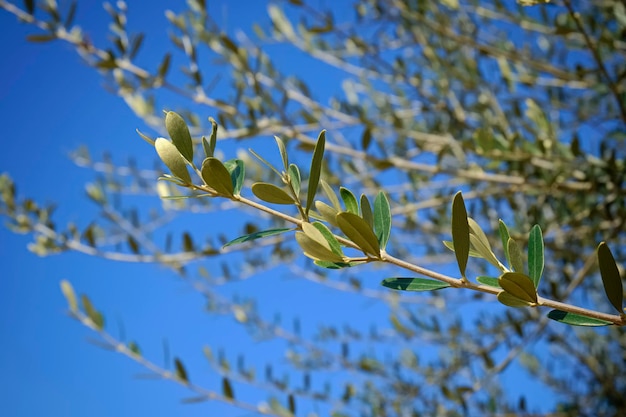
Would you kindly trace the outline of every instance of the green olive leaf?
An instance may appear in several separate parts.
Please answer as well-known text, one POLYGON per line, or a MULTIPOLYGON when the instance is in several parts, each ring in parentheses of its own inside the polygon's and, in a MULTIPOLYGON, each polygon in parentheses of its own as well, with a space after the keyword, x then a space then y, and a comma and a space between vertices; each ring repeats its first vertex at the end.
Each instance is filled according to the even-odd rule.
POLYGON ((516 272, 504 272, 499 278, 499 284, 509 294, 523 301, 536 304, 538 299, 536 289, 533 282, 530 277, 522 273, 516 272))
POLYGON ((510 266, 512 270, 516 272, 523 273, 524 271, 523 254, 517 243, 513 238, 509 238, 507 245, 510 261, 510 266))
POLYGON ((397 290, 421 292, 428 291, 432 291, 450 287, 447 283, 431 279, 421 278, 412 278, 395 277, 384 279, 381 284, 386 287, 397 290))
POLYGON ((544 243, 541 229, 539 225, 535 225, 531 230, 528 245, 528 272, 536 288, 538 288, 542 275, 544 267, 544 243))
POLYGON ((307 195, 307 200, 305 208, 305 212, 307 215, 314 202, 320 179, 325 146, 325 139, 326 131, 322 130, 319 135, 315 146, 311 162, 308 186, 307 195))
POLYGON ((623 314, 622 306, 623 302, 623 289, 622 282, 618 268, 614 258, 608 246, 605 242, 601 242, 597 249, 597 254, 598 262, 605 292, 610 302, 617 310, 621 314, 623 314))
POLYGON ((252 191, 255 196, 261 200, 271 203, 276 204, 280 204, 287 205, 295 203, 293 198, 286 192, 282 189, 272 184, 260 182, 252 185, 252 191))
POLYGON ((228 170, 217 158, 209 157, 204 160, 201 169, 202 177, 207 186, 211 187, 219 194, 226 197, 234 197, 234 190, 233 183, 230 172, 228 170))
POLYGON ((340 187, 340 195, 344 203, 346 211, 351 213, 358 214, 359 209, 358 207, 358 203, 355 196, 351 191, 344 187, 340 187))
POLYGON ((612 325, 613 323, 603 320, 584 316, 559 310, 553 310, 548 313, 548 318, 566 324, 578 326, 595 327, 612 325))
POLYGON ((362 250, 366 253, 378 257, 380 256, 380 246, 378 240, 371 227, 367 223, 366 221, 356 214, 347 212, 339 212, 336 217, 336 221, 338 226, 346 236, 362 250))
POLYGON ((373 229, 379 241, 380 246, 383 250, 385 249, 390 237, 391 227, 391 211, 389 202, 384 192, 380 191, 376 197, 374 203, 374 225, 373 229))
POLYGON ((452 235, 455 254, 460 273, 464 278, 469 256, 470 246, 470 229, 465 204, 461 193, 460 191, 454 196, 452 208, 452 235))
POLYGON ((374 228, 374 217, 371 205, 366 195, 361 193, 360 200, 360 209, 361 217, 367 222, 370 227, 374 228))
POLYGON ((523 307, 527 307, 532 305, 532 303, 521 299, 514 296, 506 291, 501 291, 497 296, 497 300, 501 303, 507 306, 512 307, 518 308, 523 307))
POLYGON ((68 304, 69 309, 73 313, 77 313, 78 309, 77 298, 74 289, 70 282, 66 280, 62 280, 60 284, 61 290, 68 304))
POLYGON ((173 143, 180 153, 188 162, 193 163, 193 144, 189 130, 183 118, 178 114, 172 111, 166 113, 165 125, 173 143))
POLYGON ((192 183, 190 175, 187 169, 187 166, 185 160, 173 143, 164 138, 157 138, 155 141, 155 148, 160 158, 174 176, 180 179, 186 184, 190 184, 192 183))

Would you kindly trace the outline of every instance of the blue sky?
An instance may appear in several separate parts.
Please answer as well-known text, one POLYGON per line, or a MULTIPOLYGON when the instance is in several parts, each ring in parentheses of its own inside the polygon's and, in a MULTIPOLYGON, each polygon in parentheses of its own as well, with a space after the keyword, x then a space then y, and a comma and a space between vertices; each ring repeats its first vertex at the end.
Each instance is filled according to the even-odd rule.
MULTIPOLYGON (((228 409, 220 405, 183 405, 179 400, 190 394, 172 383, 135 378, 145 372, 133 362, 92 345, 89 340, 95 336, 65 315, 65 303, 59 291, 59 280, 68 278, 79 292, 89 294, 96 306, 104 311, 110 332, 118 336, 121 322, 128 338, 138 341, 147 356, 161 364, 163 338, 167 338, 172 355, 180 356, 188 363, 192 379, 201 378, 211 388, 219 386, 219 380, 202 361, 201 346, 227 347, 236 345, 238 352, 272 355, 273 344, 241 345, 247 340, 229 320, 205 315, 203 299, 166 269, 155 265, 121 264, 73 253, 41 258, 27 251, 30 236, 16 235, 2 227, 0 231, 0 259, 4 270, 0 288, 0 339, 2 343, 0 385, 3 408, 10 416, 54 415, 73 416, 196 415, 226 415, 228 409)), ((70 47, 62 43, 36 44, 26 42, 25 36, 33 30, 2 10, 0 16, 2 55, 7 58, 0 68, 0 105, 4 138, 0 161, 0 171, 9 173, 18 185, 18 192, 44 202, 57 202, 59 219, 86 224, 97 212, 85 197, 84 184, 94 178, 89 171, 75 166, 67 154, 86 143, 93 156, 110 150, 115 161, 122 163, 130 155, 152 167, 154 151, 134 133, 135 127, 145 131, 143 124, 123 103, 122 99, 104 90, 101 75, 86 66, 70 47)), ((261 306, 265 312, 284 311, 285 316, 315 316, 321 322, 330 317, 332 306, 355 306, 341 309, 341 323, 380 313, 375 307, 345 298, 343 294, 286 278, 279 269, 265 281, 256 279, 234 286, 233 292, 245 284, 247 293, 278 297, 278 301, 261 306), (268 285, 280 285, 279 290, 269 293, 268 285), (324 306, 306 301, 323 300, 324 306)), ((147 31, 146 48, 140 59, 157 64, 160 43, 168 41, 164 29, 167 25, 163 10, 172 2, 156 1, 140 9, 131 2, 129 19, 131 27, 147 31)), ((264 2, 250 2, 238 9, 218 2, 210 2, 229 28, 239 25, 246 27, 264 13, 264 2)), ((79 4, 77 20, 97 41, 105 31, 108 21, 99 1, 86 1, 79 4)), ((194 215, 185 224, 212 225, 211 220, 194 215)), ((292 55, 281 58, 298 66, 297 56, 292 55)))

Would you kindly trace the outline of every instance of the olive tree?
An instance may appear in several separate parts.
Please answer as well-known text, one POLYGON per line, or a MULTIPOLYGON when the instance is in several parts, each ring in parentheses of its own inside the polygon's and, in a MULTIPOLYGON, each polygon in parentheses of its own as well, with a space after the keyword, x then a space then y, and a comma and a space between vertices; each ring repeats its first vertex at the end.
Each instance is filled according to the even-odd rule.
POLYGON ((102 342, 160 377, 185 386, 191 393, 189 401, 219 401, 260 415, 526 415, 538 407, 524 388, 503 385, 499 376, 515 362, 539 384, 564 398, 551 415, 622 415, 625 411, 623 271, 626 209, 624 128, 626 124, 626 9, 623 2, 525 1, 441 1, 363 0, 321 8, 314 2, 295 0, 270 3, 258 25, 229 32, 215 22, 209 2, 190 0, 186 11, 167 11, 171 42, 160 61, 144 67, 136 60, 147 37, 129 31, 124 2, 105 6, 112 19, 109 45, 96 45, 73 20, 76 3, 60 8, 55 1, 14 3, 0 1, 0 7, 34 27, 30 40, 68 42, 146 124, 136 131, 159 160, 157 171, 140 171, 91 158, 84 150, 73 155, 77 163, 93 168, 97 180, 87 186, 87 196, 107 213, 82 229, 51 222, 49 208, 19 196, 9 175, 1 177, 2 211, 14 229, 33 233, 32 250, 42 255, 73 251, 120 260, 164 264, 205 297, 209 314, 229 315, 256 340, 277 340, 290 365, 282 376, 272 372, 281 354, 262 363, 244 364, 249 346, 200 347, 221 383, 219 389, 207 387, 177 356, 166 366, 142 355, 140 341, 124 342, 105 326, 105 307, 95 306, 87 295, 78 296, 68 280, 61 283, 71 316, 98 334, 102 342), (267 314, 267 305, 280 314, 281 287, 271 289, 273 299, 259 300, 252 295, 225 297, 218 288, 253 277, 280 265, 291 275, 376 303, 385 313, 385 325, 364 314, 360 323, 343 323, 340 311, 313 334, 300 331, 300 324, 316 317, 301 317, 289 323, 267 314), (119 211, 111 201, 129 192, 150 193, 159 215, 148 217, 149 207, 119 211), (204 213, 215 226, 180 231, 169 222, 192 211, 204 213), (320 73, 307 79, 283 60, 296 53, 320 73), (329 95, 322 87, 328 80, 340 80, 329 95), (257 397, 237 395, 247 385, 257 397))

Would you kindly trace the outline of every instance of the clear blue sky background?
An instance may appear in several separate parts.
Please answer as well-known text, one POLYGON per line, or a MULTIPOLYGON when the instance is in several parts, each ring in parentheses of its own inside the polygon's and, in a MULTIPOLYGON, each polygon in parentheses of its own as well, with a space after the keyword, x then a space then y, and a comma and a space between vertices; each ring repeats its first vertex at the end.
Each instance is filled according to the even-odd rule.
MULTIPOLYGON (((41 258, 25 250, 31 236, 16 235, 2 227, 0 231, 0 256, 2 275, 0 283, 0 396, 4 415, 15 417, 42 415, 77 417, 117 416, 222 415, 227 409, 219 405, 182 405, 179 400, 190 393, 168 382, 145 380, 133 377, 145 371, 131 361, 93 346, 88 341, 93 334, 65 315, 65 304, 58 287, 60 279, 70 279, 78 292, 90 294, 96 306, 104 310, 111 332, 116 335, 121 321, 129 339, 138 340, 144 352, 158 363, 164 336, 168 338, 172 355, 182 356, 189 365, 192 378, 203 378, 209 387, 218 388, 219 380, 202 361, 201 346, 236 346, 239 352, 271 355, 272 345, 240 346, 245 340, 228 320, 205 316, 202 298, 164 269, 153 265, 120 264, 73 253, 41 258)), ((84 183, 94 179, 89 171, 75 166, 66 155, 82 144, 88 144, 93 156, 109 149, 118 163, 131 155, 151 166, 154 151, 133 132, 135 128, 144 129, 142 123, 124 104, 120 98, 104 90, 100 75, 89 67, 64 43, 34 44, 24 41, 33 28, 17 22, 14 16, 2 11, 0 15, 0 43, 4 62, 0 67, 0 110, 2 125, 0 171, 10 173, 18 185, 19 194, 35 197, 40 202, 57 202, 59 219, 71 219, 83 225, 93 217, 95 209, 85 198, 84 183)), ((317 314, 321 322, 332 306, 348 305, 343 295, 279 277, 274 277, 282 288, 275 306, 264 306, 267 312, 283 310, 290 314, 317 314), (324 298, 324 309, 305 300, 324 298)), ((155 1, 141 6, 131 1, 129 7, 130 28, 147 32, 146 49, 140 57, 146 62, 158 63, 160 45, 168 42, 164 28, 169 26, 162 12, 167 7, 182 7, 171 2, 155 1)), ((208 4, 223 15, 215 19, 232 27, 247 27, 265 13, 265 2, 248 1, 239 8, 232 2, 211 0, 208 4)), ((108 19, 99 1, 80 1, 76 22, 87 29, 97 43, 105 33, 108 19)), ((362 303, 341 311, 341 321, 359 320, 364 311, 371 318, 377 311, 362 303)), ((255 280, 246 283, 248 291, 268 294, 262 282, 255 280)), ((298 58, 291 55, 282 59, 293 61, 298 58)))

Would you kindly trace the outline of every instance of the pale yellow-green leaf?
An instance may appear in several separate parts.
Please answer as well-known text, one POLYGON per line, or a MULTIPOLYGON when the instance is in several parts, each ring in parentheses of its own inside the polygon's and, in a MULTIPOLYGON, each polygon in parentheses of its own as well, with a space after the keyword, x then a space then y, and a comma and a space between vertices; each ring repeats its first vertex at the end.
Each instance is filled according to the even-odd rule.
POLYGON ((185 160, 173 143, 164 138, 157 138, 155 141, 155 148, 160 158, 174 176, 180 179, 185 183, 189 184, 192 182, 186 164, 185 160))
POLYGON ((230 174, 221 161, 213 157, 209 157, 204 160, 201 170, 202 177, 205 183, 221 195, 231 197, 234 195, 234 188, 230 174))
POLYGON ((66 280, 62 280, 60 284, 61 289, 64 296, 68 304, 69 308, 72 313, 76 313, 78 310, 77 298, 73 287, 70 282, 66 280))
POLYGON ((338 226, 346 236, 362 250, 366 253, 378 257, 380 256, 380 246, 377 238, 372 229, 364 219, 355 214, 347 212, 342 212, 336 215, 336 221, 338 226))
POLYGON ((261 200, 271 203, 276 204, 282 204, 286 205, 295 203, 293 198, 282 189, 272 184, 259 182, 252 185, 252 191, 255 196, 261 200))
POLYGON ((333 252, 330 248, 308 236, 303 232, 297 232, 295 235, 296 240, 306 256, 312 259, 316 260, 334 262, 343 262, 344 258, 333 252))

